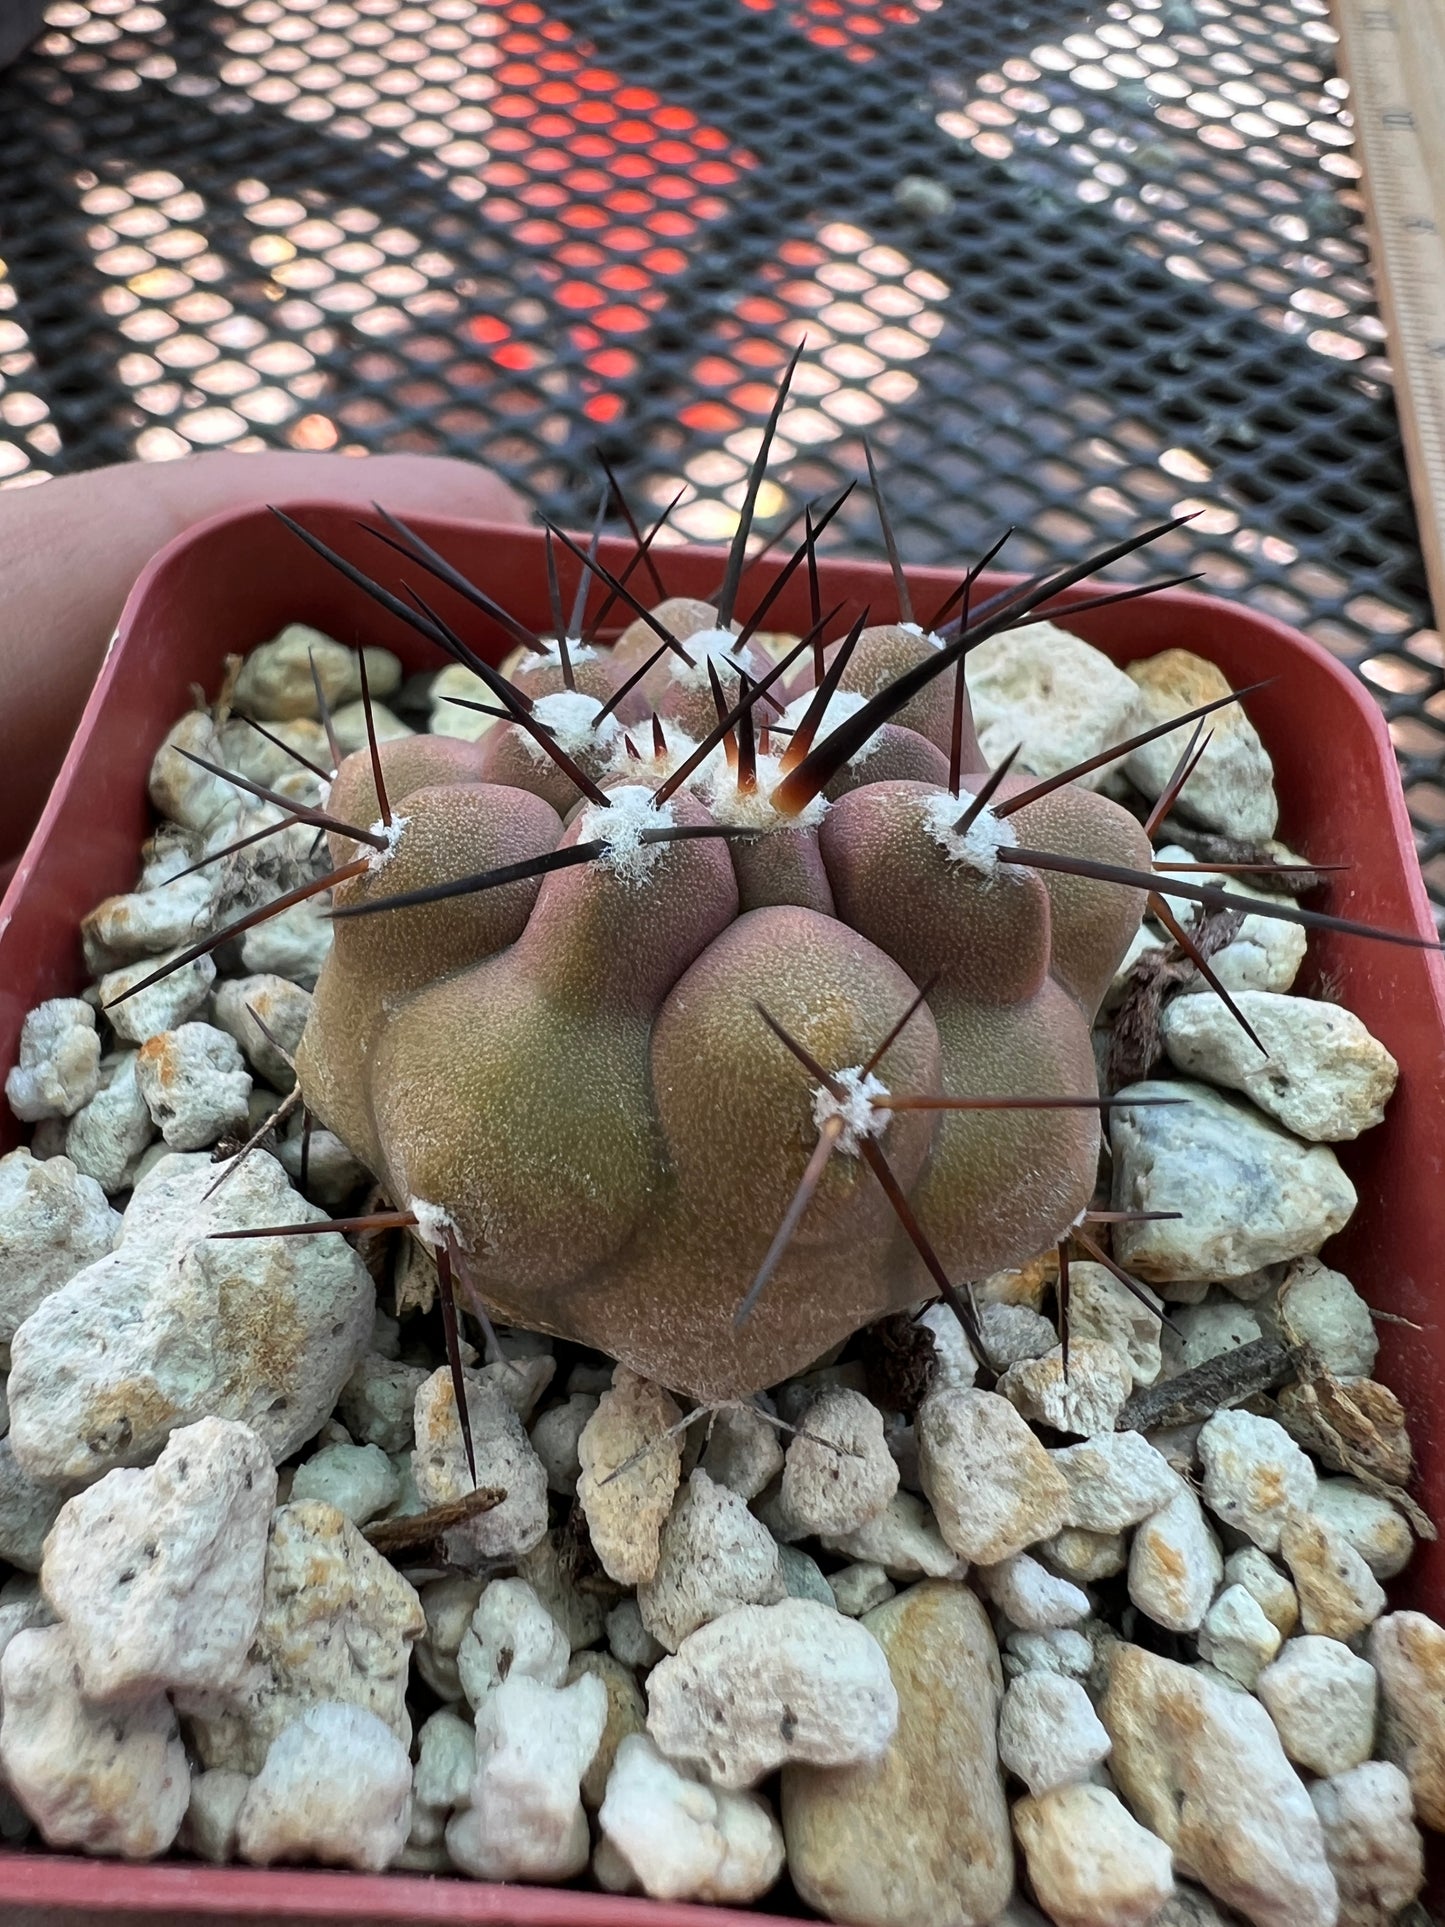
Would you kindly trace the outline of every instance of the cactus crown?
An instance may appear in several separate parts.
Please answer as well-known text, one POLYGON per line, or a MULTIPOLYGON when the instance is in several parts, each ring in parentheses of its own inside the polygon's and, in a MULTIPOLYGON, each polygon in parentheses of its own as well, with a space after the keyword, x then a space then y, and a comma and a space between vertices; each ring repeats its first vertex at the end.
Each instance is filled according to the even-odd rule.
MULTIPOLYGON (((418 735, 340 758, 323 807, 310 808, 214 769, 327 835, 334 867, 245 922, 329 888, 337 933, 295 1061, 305 1104, 370 1167, 396 1209, 328 1227, 407 1226, 436 1248, 455 1373, 457 1286, 475 1311, 585 1342, 674 1389, 704 1398, 743 1397, 798 1370, 868 1321, 944 1294, 981 1345, 966 1282, 1062 1242, 1116 1267, 1088 1231, 1102 1110, 1089 1031, 1148 901, 1223 996, 1206 961, 1156 893, 1150 837, 1198 761, 1199 730, 1146 824, 1075 779, 1192 719, 1178 717, 1044 781, 983 765, 962 675, 967 652, 1176 522, 982 600, 973 594, 982 562, 926 620, 917 620, 879 496, 898 597, 897 620, 848 627, 820 606, 815 545, 844 499, 805 511, 805 538, 745 622, 735 617, 767 442, 756 461, 723 581, 711 603, 667 598, 650 529, 619 576, 587 545, 549 528, 545 552, 555 635, 545 642, 384 510, 369 533, 501 625, 524 655, 504 676, 414 589, 397 595, 292 521, 297 536, 485 684, 494 723, 476 742, 418 735), (777 660, 762 645, 763 624, 781 586, 806 569, 814 614, 808 633, 777 660), (558 553, 579 564, 576 595, 564 610, 558 553), (631 621, 610 649, 597 638, 619 606, 631 621)), ((1276 908, 1207 884, 1170 880, 1171 896, 1367 935, 1387 936, 1281 899, 1276 908)), ((230 925, 168 968, 236 933, 230 925)))

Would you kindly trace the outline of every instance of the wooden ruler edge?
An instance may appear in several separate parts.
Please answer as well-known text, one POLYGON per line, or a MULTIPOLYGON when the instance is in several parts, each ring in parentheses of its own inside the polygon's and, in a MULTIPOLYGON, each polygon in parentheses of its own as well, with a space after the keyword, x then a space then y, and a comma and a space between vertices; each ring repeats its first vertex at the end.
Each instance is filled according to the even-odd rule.
POLYGON ((1377 297, 1388 340, 1402 438, 1437 625, 1445 626, 1445 0, 1330 0, 1339 40, 1338 65, 1350 88, 1377 297))

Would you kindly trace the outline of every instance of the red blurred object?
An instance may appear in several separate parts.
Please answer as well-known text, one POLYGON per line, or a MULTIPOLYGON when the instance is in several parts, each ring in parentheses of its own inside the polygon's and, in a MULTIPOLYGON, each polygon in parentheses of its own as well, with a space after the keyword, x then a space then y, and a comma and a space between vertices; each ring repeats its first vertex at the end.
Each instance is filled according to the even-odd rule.
MULTIPOLYGON (((138 846, 152 825, 145 776, 162 732, 191 705, 190 685, 218 688, 225 654, 246 651, 295 619, 310 622, 348 644, 384 643, 412 670, 433 665, 427 647, 306 550, 265 510, 245 510, 203 524, 157 556, 136 585, 48 807, 0 906, 0 1066, 13 1064, 24 1013, 43 998, 77 993, 86 981, 77 934, 80 918, 104 897, 134 885, 138 846)), ((1368 693, 1321 648, 1272 619, 1218 600, 1174 590, 1079 617, 1071 626, 1121 664, 1177 646, 1214 660, 1234 685, 1272 678, 1247 704, 1274 761, 1282 804, 1280 836, 1311 860, 1352 865, 1331 881, 1324 908, 1388 929, 1434 935, 1387 729, 1368 693)), ((1436 1519, 1445 1519, 1445 1327, 1438 1313, 1445 1237, 1445 958, 1434 952, 1323 934, 1313 936, 1301 989, 1328 984, 1400 1061, 1402 1079, 1383 1126, 1338 1151, 1361 1196, 1354 1220, 1325 1250, 1376 1307, 1412 1322, 1381 1325, 1380 1374, 1404 1399, 1420 1469, 1419 1498, 1436 1519)), ((761 1916, 563 1891, 394 1876, 98 1864, 39 1853, 0 1854, 0 1905, 9 1927, 77 1927, 100 1920, 185 1927, 219 1918, 266 1918, 272 1927, 320 1919, 366 1927, 452 1921, 535 1927, 733 1927, 761 1916)), ((549 622, 540 534, 437 519, 418 522, 419 532, 523 619, 541 629, 549 622)), ((822 559, 823 596, 888 607, 892 591, 884 565, 822 559)), ((1423 1545, 1391 1599, 1445 1618, 1445 1545, 1423 1545)), ((707 596, 722 575, 718 550, 670 549, 656 554, 671 594, 707 596)), ((304 504, 295 513, 344 553, 358 554, 353 508, 304 504)), ((455 598, 444 609, 474 644, 499 661, 508 640, 455 598)), ((808 627, 807 585, 800 571, 769 615, 769 627, 808 627)), ((952 574, 909 571, 918 605, 933 607, 955 586, 952 574)), ((748 576, 759 595, 780 564, 766 558, 748 576)), ((20 1130, 1 1104, 0 1150, 17 1143, 20 1130)), ((604 542, 601 559, 616 571, 631 549, 604 542)), ((985 577, 981 596, 1007 580, 985 577)), ((369 544, 366 566, 385 566, 369 544)))

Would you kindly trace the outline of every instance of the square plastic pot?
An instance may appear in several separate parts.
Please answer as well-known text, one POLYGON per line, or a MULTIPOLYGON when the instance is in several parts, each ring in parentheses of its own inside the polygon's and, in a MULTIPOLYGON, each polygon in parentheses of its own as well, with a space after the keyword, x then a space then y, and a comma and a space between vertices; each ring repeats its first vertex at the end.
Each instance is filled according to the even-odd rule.
MULTIPOLYGON (((193 683, 215 692, 227 653, 244 652, 299 619, 351 644, 383 643, 413 671, 437 664, 428 646, 311 555, 265 511, 231 513, 199 527, 157 556, 136 585, 50 802, 0 907, 0 1068, 13 1064, 24 1013, 47 997, 77 994, 86 981, 77 932, 81 917, 104 897, 133 887, 139 845, 151 826, 146 774, 163 732, 190 706, 193 683)), ((1330 881, 1325 908, 1380 927, 1430 937, 1433 927, 1386 727, 1368 694, 1324 650, 1276 621, 1228 603, 1177 591, 1081 616, 1069 625, 1121 664, 1176 646, 1215 661, 1234 686, 1272 678, 1247 704, 1276 766, 1283 839, 1316 862, 1351 866, 1330 881)), ((1411 1322, 1382 1324, 1379 1374, 1405 1402, 1420 1470, 1418 1497, 1435 1518, 1445 1520, 1445 1028, 1445 961, 1439 953, 1317 933, 1298 989, 1329 987, 1397 1057, 1402 1075, 1384 1125, 1338 1150, 1361 1200, 1352 1222, 1324 1251, 1378 1309, 1411 1322)), ((0 1919, 9 1927, 80 1927, 103 1921, 194 1927, 217 1919, 349 1923, 354 1927, 461 1921, 552 1927, 722 1927, 765 1916, 517 1886, 488 1887, 462 1880, 278 1870, 214 1869, 180 1861, 136 1868, 37 1852, 0 1854, 0 1919)), ((418 522, 421 533, 539 632, 549 624, 541 537, 531 531, 436 520, 418 522)), ((824 598, 888 609, 892 587, 882 566, 828 559, 820 565, 824 598)), ((1445 1617, 1445 1546, 1421 1546, 1390 1602, 1445 1617)), ((706 597, 722 575, 718 551, 672 548, 657 557, 670 592, 706 597)), ((309 505, 297 510, 312 530, 349 555, 366 553, 350 507, 309 505)), ((439 589, 445 611, 476 646, 500 661, 508 639, 439 589)), ((806 629, 807 598, 800 571, 769 616, 769 627, 806 629)), ((957 578, 917 569, 909 574, 922 609, 940 603, 957 578)), ((19 1142, 19 1127, 0 1104, 0 1150, 19 1142)), ((749 576, 758 595, 779 565, 764 559, 749 576)), ((617 542, 601 552, 615 571, 631 551, 617 542)), ((378 546, 365 559, 386 578, 386 558, 378 546)))

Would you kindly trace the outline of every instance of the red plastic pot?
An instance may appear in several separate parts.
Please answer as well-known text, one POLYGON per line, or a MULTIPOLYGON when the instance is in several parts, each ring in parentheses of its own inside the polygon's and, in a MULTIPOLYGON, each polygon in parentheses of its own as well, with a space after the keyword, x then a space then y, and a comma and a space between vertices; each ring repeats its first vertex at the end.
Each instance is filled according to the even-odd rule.
MULTIPOLYGON (((426 645, 299 545, 267 512, 231 512, 195 529, 156 558, 136 585, 50 802, 0 907, 0 1067, 13 1064, 24 1013, 43 998, 76 993, 86 980, 77 936, 80 918, 104 896, 133 886, 139 844, 151 825, 145 777, 161 733, 190 705, 192 684, 215 691, 226 653, 246 651, 292 620, 306 620, 347 643, 381 642, 413 669, 434 666, 426 645)), ((1326 908, 1386 929, 1434 935, 1387 730, 1369 695, 1322 649, 1274 620, 1233 605, 1175 591, 1079 617, 1071 626, 1121 664, 1176 646, 1213 660, 1235 686, 1272 678, 1247 704, 1277 770, 1283 839, 1315 861, 1351 864, 1331 881, 1326 908)), ((1380 1373, 1405 1402, 1421 1470, 1419 1498, 1445 1520, 1445 1325, 1440 1315, 1445 1226, 1445 960, 1437 953, 1324 934, 1313 936, 1301 990, 1329 983, 1401 1063, 1401 1082, 1383 1125, 1339 1153, 1361 1196, 1354 1220, 1325 1251, 1377 1308, 1412 1321, 1381 1326, 1380 1373)), ((216 1869, 180 1864, 125 1868, 40 1853, 0 1854, 0 1915, 9 1927, 70 1927, 105 1919, 180 1927, 221 1918, 355 1923, 483 1922, 534 1927, 725 1927, 761 1916, 560 1891, 392 1876, 216 1869)), ((539 631, 548 623, 541 538, 535 533, 434 519, 420 532, 539 631)), ((1422 1546, 1391 1600, 1445 1617, 1445 1546, 1422 1546)), ((824 595, 887 607, 892 591, 880 565, 828 560, 821 565, 824 595)), ((721 576, 718 552, 688 548, 658 558, 671 593, 706 596, 721 576)), ((298 511, 311 529, 348 554, 360 551, 352 507, 307 505, 298 511)), ((769 617, 770 627, 807 627, 807 591, 795 578, 769 617)), ((475 644, 500 659, 507 640, 460 603, 452 613, 475 644)), ((955 578, 918 569, 909 574, 924 609, 943 599, 955 578)), ((0 1150, 12 1147, 20 1132, 0 1105, 0 1150)), ((760 593, 779 565, 763 560, 749 578, 760 593)), ((616 569, 629 553, 619 542, 601 554, 616 569)))

